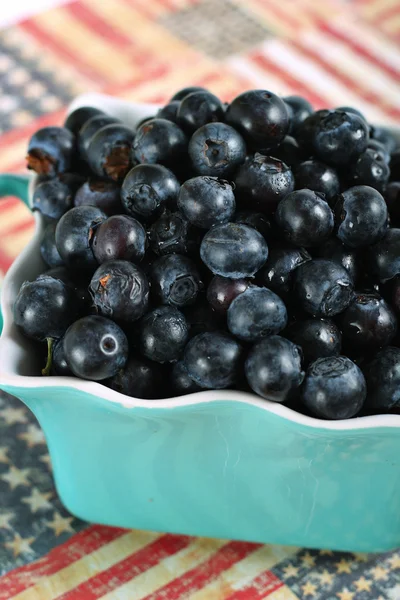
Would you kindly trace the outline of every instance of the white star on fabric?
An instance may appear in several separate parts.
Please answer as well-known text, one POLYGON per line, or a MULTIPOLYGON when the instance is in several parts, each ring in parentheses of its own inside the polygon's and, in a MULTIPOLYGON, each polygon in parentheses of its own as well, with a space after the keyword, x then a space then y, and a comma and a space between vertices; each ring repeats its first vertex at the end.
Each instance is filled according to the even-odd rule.
POLYGON ((53 508, 52 504, 48 501, 52 494, 51 492, 45 493, 41 493, 37 488, 33 488, 31 492, 30 496, 25 497, 21 498, 21 501, 26 504, 28 504, 32 513, 36 513, 38 510, 45 509, 47 510, 53 508))
POLYGON ((7 482, 10 486, 13 491, 17 486, 22 485, 26 486, 30 484, 27 478, 30 469, 19 469, 12 465, 11 465, 8 471, 2 475, 1 474, 1 479, 7 482))
POLYGON ((73 533, 74 531, 71 525, 72 520, 73 522, 73 517, 64 517, 59 513, 55 511, 53 521, 47 521, 47 526, 53 530, 56 537, 65 532, 69 532, 73 533))
POLYGON ((7 407, 0 410, 0 418, 4 419, 8 425, 12 425, 18 423, 26 423, 27 421, 26 411, 22 408, 17 408, 7 407))
POLYGON ((27 431, 22 433, 18 434, 17 438, 24 440, 27 444, 29 448, 31 448, 39 444, 44 444, 45 440, 44 435, 41 429, 36 426, 32 424, 27 427, 27 431))
POLYGON ((0 513, 0 529, 11 529, 10 522, 15 516, 16 515, 12 512, 3 512, 5 513, 0 513))
POLYGON ((16 533, 13 540, 5 543, 4 546, 12 550, 15 557, 19 556, 21 554, 32 552, 31 544, 35 541, 35 537, 21 538, 20 534, 16 533))

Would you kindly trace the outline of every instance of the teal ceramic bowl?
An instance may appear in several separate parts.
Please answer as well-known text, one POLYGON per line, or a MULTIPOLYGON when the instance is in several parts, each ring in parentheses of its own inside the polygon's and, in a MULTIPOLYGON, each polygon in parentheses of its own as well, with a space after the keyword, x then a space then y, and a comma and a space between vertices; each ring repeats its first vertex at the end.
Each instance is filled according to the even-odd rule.
MULTIPOLYGON (((299 414, 286 407, 263 400, 257 396, 235 391, 206 391, 178 398, 150 401, 123 396, 98 383, 63 377, 39 377, 40 367, 28 340, 24 339, 13 325, 12 310, 14 300, 22 282, 33 278, 44 269, 40 256, 39 243, 42 227, 41 218, 36 214, 36 236, 7 273, 2 290, 3 331, 0 341, 0 387, 19 398, 33 411, 44 431, 51 456, 56 486, 62 502, 70 512, 83 520, 117 526, 279 544, 365 552, 384 551, 400 546, 400 416, 387 415, 358 418, 346 421, 326 422, 299 414)), ((153 112, 155 107, 131 104, 96 95, 80 97, 70 108, 89 104, 103 108, 131 124, 153 112)), ((22 178, 4 175, 0 183, 0 194, 17 193, 28 202, 28 182, 22 178)))

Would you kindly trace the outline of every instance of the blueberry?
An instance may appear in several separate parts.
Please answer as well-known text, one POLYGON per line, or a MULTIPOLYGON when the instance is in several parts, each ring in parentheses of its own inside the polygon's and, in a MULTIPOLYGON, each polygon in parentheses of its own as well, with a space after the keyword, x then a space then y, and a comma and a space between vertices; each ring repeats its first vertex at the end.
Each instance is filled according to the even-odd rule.
POLYGON ((387 149, 387 151, 391 154, 396 150, 397 144, 396 138, 393 131, 391 129, 384 127, 379 127, 373 126, 371 129, 371 137, 376 140, 383 144, 387 149))
POLYGON ((154 253, 160 256, 173 253, 184 254, 184 255, 193 253, 197 248, 196 237, 190 224, 180 211, 172 212, 166 209, 156 222, 154 222, 149 229, 149 244, 154 253))
POLYGON ((278 294, 283 295, 287 295, 291 289, 292 281, 292 275, 294 271, 298 266, 311 259, 310 255, 304 248, 296 248, 287 244, 278 243, 271 247, 268 258, 265 264, 257 274, 257 279, 259 283, 269 288, 278 294))
POLYGON ((73 289, 62 281, 46 275, 42 275, 33 282, 24 282, 19 291, 14 304, 14 323, 26 337, 40 341, 47 339, 58 339, 62 337, 68 327, 78 317, 78 303, 73 289))
POLYGON ((207 289, 207 300, 213 309, 218 313, 225 315, 232 301, 240 294, 247 290, 249 283, 246 279, 232 279, 215 275, 211 281, 207 289))
POLYGON ((56 245, 59 253, 64 262, 69 268, 86 269, 95 268, 97 263, 92 250, 92 243, 94 234, 96 229, 107 217, 105 213, 96 207, 88 206, 81 206, 73 208, 63 215, 57 225, 55 235, 56 245))
POLYGON ((234 216, 234 222, 237 223, 247 225, 255 229, 264 237, 268 239, 273 236, 272 226, 271 222, 266 215, 262 213, 253 211, 248 211, 244 210, 242 211, 238 211, 234 216))
POLYGON ((320 258, 329 259, 345 268, 354 282, 355 282, 360 278, 361 270, 360 260, 355 250, 344 245, 340 240, 335 237, 333 237, 326 241, 318 250, 318 257, 320 258))
POLYGON ((252 276, 263 266, 268 256, 268 246, 262 235, 254 229, 246 225, 231 223, 217 225, 207 232, 201 243, 200 250, 200 256, 205 265, 216 275, 238 279, 252 276))
POLYGON ((331 317, 344 311, 353 299, 354 284, 351 278, 347 271, 340 265, 330 260, 320 259, 315 259, 302 264, 294 271, 294 290, 295 296, 303 309, 312 316, 327 317, 331 317))
POLYGON ((320 245, 329 238, 334 226, 334 217, 331 209, 325 200, 323 195, 308 189, 301 189, 293 192, 287 195, 278 205, 275 217, 277 223, 281 229, 284 237, 287 241, 297 246, 311 247, 320 245))
POLYGON ((132 157, 140 163, 148 163, 153 164, 158 163, 173 168, 179 164, 187 150, 188 141, 186 135, 178 125, 166 119, 154 118, 141 125, 136 132, 132 147, 132 157))
POLYGON ((236 193, 242 203, 251 204, 255 209, 268 214, 274 212, 280 201, 288 194, 294 190, 295 182, 293 174, 290 168, 283 161, 257 153, 250 158, 240 167, 235 179, 236 193))
POLYGON ((183 361, 190 378, 194 380, 201 388, 216 389, 222 389, 233 385, 238 377, 242 362, 242 348, 240 344, 229 335, 223 332, 205 332, 197 335, 190 340, 185 349, 184 354, 183 361))
POLYGON ((227 313, 228 330, 235 336, 241 340, 248 342, 254 342, 269 335, 276 334, 286 327, 287 321, 287 312, 286 307, 282 300, 273 292, 267 288, 252 286, 240 294, 230 303, 227 313))
POLYGON ((353 348, 358 348, 366 353, 366 351, 388 345, 395 336, 397 329, 397 319, 391 307, 377 294, 357 293, 353 301, 341 316, 341 327, 344 338, 353 348))
POLYGON ((390 214, 392 226, 400 224, 400 181, 393 181, 387 184, 384 194, 384 197, 390 214))
POLYGON ((73 207, 74 197, 79 187, 82 183, 82 179, 79 175, 73 174, 63 174, 59 176, 43 182, 36 186, 33 194, 32 205, 32 211, 38 211, 45 217, 51 219, 58 219, 66 212, 73 207))
POLYGON ((400 274, 400 229, 392 228, 387 231, 385 237, 369 248, 368 259, 369 268, 372 275, 378 278, 381 283, 385 283, 387 281, 400 274))
POLYGON ((299 164, 295 170, 296 189, 301 189, 305 188, 324 194, 326 200, 328 201, 335 197, 340 192, 340 184, 339 177, 335 169, 315 159, 311 159, 299 164))
POLYGON ((189 86, 191 87, 187 87, 183 88, 173 95, 173 96, 170 101, 170 102, 183 100, 186 96, 195 92, 207 92, 207 91, 204 87, 194 86, 189 86))
POLYGON ((366 122, 354 113, 331 110, 322 110, 314 113, 304 121, 299 128, 298 141, 312 151, 318 159, 334 166, 346 166, 349 162, 357 159, 367 148, 369 134, 366 122))
POLYGON ((296 393, 304 378, 301 363, 302 358, 300 349, 287 339, 274 335, 261 340, 252 347, 248 355, 245 365, 245 372, 248 383, 254 392, 268 400, 281 403, 291 399, 296 393))
POLYGON ((348 358, 343 356, 320 358, 309 366, 302 390, 302 401, 311 413, 318 418, 335 420, 342 419, 347 419, 355 416, 363 406, 367 392, 365 379, 359 367, 348 358))
POLYGON ((44 272, 43 276, 48 276, 61 281, 73 290, 78 303, 78 309, 81 316, 90 311, 91 305, 91 298, 88 289, 90 279, 85 271, 81 272, 72 271, 63 266, 54 267, 44 272))
POLYGON ((155 399, 165 397, 165 389, 162 384, 164 377, 164 373, 161 366, 154 362, 142 357, 138 358, 130 356, 125 366, 121 369, 111 378, 104 382, 108 387, 122 394, 132 397, 143 399, 155 399))
POLYGON ((136 263, 141 261, 145 255, 147 239, 146 238, 146 233, 142 225, 135 219, 127 215, 115 215, 110 217, 99 226, 95 234, 92 245, 93 253, 97 261, 101 264, 108 260, 121 259, 136 263))
POLYGON ((198 227, 208 229, 214 225, 228 222, 232 217, 235 211, 235 198, 232 187, 227 181, 219 179, 215 177, 203 176, 198 176, 186 181, 181 187, 178 198, 178 207, 189 221, 189 222, 198 227))
POLYGON ((372 148, 367 148, 359 157, 355 164, 350 168, 349 179, 350 183, 354 185, 361 185, 370 186, 380 191, 384 189, 389 179, 390 173, 390 169, 386 160, 381 153, 372 148))
POLYGON ((384 162, 388 164, 390 163, 391 155, 386 146, 380 142, 376 140, 370 138, 368 142, 368 144, 367 149, 371 149, 375 151, 384 162))
POLYGON ((168 169, 161 165, 149 165, 138 165, 129 171, 123 182, 121 192, 121 197, 124 208, 129 214, 144 221, 153 220, 159 216, 166 205, 175 205, 177 199, 180 187, 179 183, 175 175, 168 169))
POLYGON ((189 338, 189 329, 185 317, 181 311, 172 306, 161 306, 146 314, 142 320, 140 325, 139 342, 139 349, 142 355, 153 361, 161 363, 176 361, 180 356, 189 338))
POLYGON ((100 114, 92 117, 85 122, 79 131, 78 138, 78 147, 81 157, 85 159, 87 158, 90 143, 93 137, 99 130, 108 125, 119 123, 119 120, 108 115, 104 114, 100 114))
POLYGON ((398 348, 389 346, 378 352, 372 360, 365 365, 363 370, 366 379, 368 391, 366 404, 369 408, 378 413, 385 413, 396 407, 400 407, 400 349, 398 348))
POLYGON ((390 177, 390 181, 400 181, 400 147, 398 150, 391 154, 390 167, 391 173, 390 177))
POLYGON ((282 142, 278 147, 273 149, 273 154, 275 158, 277 158, 290 167, 294 169, 301 163, 305 161, 308 157, 308 153, 304 151, 304 148, 300 147, 296 139, 288 135, 287 135, 282 142))
POLYGON ((302 123, 308 116, 312 114, 313 108, 311 104, 303 97, 294 95, 281 98, 285 102, 288 112, 290 121, 289 130, 289 135, 295 134, 300 123, 302 123))
POLYGON ((381 194, 376 190, 368 186, 355 186, 347 190, 340 195, 335 206, 335 211, 336 223, 338 228, 337 235, 340 240, 348 246, 354 248, 361 247, 373 244, 379 240, 384 236, 388 226, 388 213, 386 204, 381 194))
POLYGON ((192 165, 195 172, 201 175, 207 175, 225 178, 229 177, 234 173, 238 166, 244 162, 246 155, 246 146, 243 138, 234 128, 229 125, 222 123, 209 123, 199 128, 192 136, 190 140, 188 150, 192 165))
POLYGON ((64 348, 64 339, 60 338, 57 342, 54 343, 52 351, 52 358, 51 371, 53 375, 64 376, 73 376, 72 372, 68 365, 65 355, 64 348))
POLYGON ((289 115, 287 107, 283 100, 271 92, 264 90, 253 90, 242 93, 234 99, 228 107, 226 114, 226 121, 235 128, 242 134, 249 145, 258 150, 266 150, 278 146, 283 140, 289 129, 289 115))
POLYGON ((353 107, 344 106, 340 106, 335 109, 337 111, 353 114, 357 116, 361 119, 363 119, 366 123, 367 121, 367 120, 363 114, 357 109, 353 107))
POLYGON ((149 286, 147 278, 139 267, 125 260, 111 260, 104 263, 98 267, 93 276, 90 283, 90 292, 92 296, 94 304, 100 314, 116 320, 132 322, 142 317, 148 308, 149 292, 149 286))
POLYGON ((82 318, 71 325, 65 334, 63 346, 66 360, 73 373, 78 377, 95 381, 100 381, 114 376, 126 363, 128 355, 128 341, 122 329, 115 323, 109 319, 99 316, 90 315, 82 318))
POLYGON ((82 126, 92 117, 98 115, 104 115, 104 112, 100 110, 93 107, 81 107, 76 109, 69 114, 65 120, 64 127, 68 129, 75 135, 77 135, 82 126))
POLYGON ((70 130, 65 128, 64 127, 45 127, 35 132, 29 140, 27 158, 27 168, 33 170, 37 173, 51 176, 69 171, 71 167, 75 149, 75 137, 70 130))
POLYGON ((223 118, 225 112, 221 102, 216 96, 207 91, 197 91, 187 95, 181 100, 177 115, 179 124, 183 130, 192 133, 204 125, 210 122, 220 122, 223 118))
POLYGON ((321 319, 315 318, 293 322, 287 329, 284 334, 288 339, 301 348, 303 353, 304 363, 306 365, 320 358, 339 355, 341 350, 341 343, 342 339, 340 331, 335 323, 329 319, 321 319))
POLYGON ((94 206, 102 210, 108 215, 118 214, 122 212, 122 206, 120 196, 120 188, 118 184, 112 181, 98 178, 89 178, 77 191, 75 195, 74 202, 74 206, 81 206, 85 205, 94 206))
POLYGON ((170 102, 162 108, 157 112, 156 118, 166 119, 175 123, 178 124, 178 119, 177 115, 180 104, 181 101, 175 100, 170 102))
POLYGON ((57 249, 55 242, 55 231, 57 223, 53 222, 48 224, 44 230, 40 246, 41 255, 45 263, 50 267, 57 267, 63 265, 63 261, 57 249))
POLYGON ((178 307, 182 307, 188 304, 194 303, 202 285, 197 267, 188 257, 177 254, 170 254, 156 259, 151 268, 151 275, 152 291, 155 297, 163 304, 168 304, 178 307))
POLYGON ((88 162, 92 170, 97 176, 107 178, 116 181, 122 181, 129 170, 131 165, 130 154, 131 145, 133 140, 134 134, 132 130, 121 124, 116 123, 107 125, 98 130, 91 139, 86 153, 88 162))
POLYGON ((170 376, 170 382, 171 390, 172 394, 176 396, 180 396, 189 394, 197 392, 203 389, 195 383, 190 377, 184 364, 183 361, 179 361, 174 364, 170 376))

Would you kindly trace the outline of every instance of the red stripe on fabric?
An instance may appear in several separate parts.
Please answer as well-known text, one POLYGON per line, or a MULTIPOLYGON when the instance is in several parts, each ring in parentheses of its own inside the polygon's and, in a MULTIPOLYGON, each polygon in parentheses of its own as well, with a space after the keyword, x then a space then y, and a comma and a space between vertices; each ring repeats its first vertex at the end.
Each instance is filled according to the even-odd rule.
POLYGON ((168 534, 157 539, 142 549, 134 553, 128 557, 84 582, 68 592, 57 597, 57 600, 96 600, 153 567, 166 558, 175 554, 189 545, 193 538, 185 536, 168 534))
POLYGON ((108 83, 103 74, 96 72, 92 67, 81 60, 80 56, 79 47, 75 53, 58 40, 56 35, 51 35, 43 29, 32 19, 21 22, 18 27, 22 29, 37 39, 43 46, 47 50, 51 50, 57 55, 68 61, 68 63, 73 64, 76 69, 98 86, 98 85, 102 86, 108 83))
POLYGON ((11 130, 1 135, 0 140, 0 151, 2 147, 9 146, 19 141, 26 140, 27 144, 29 139, 39 128, 62 123, 65 115, 65 109, 64 109, 43 115, 34 120, 26 126, 11 130))
POLYGON ((167 75, 170 69, 167 65, 163 64, 155 64, 143 73, 121 84, 111 85, 105 88, 104 93, 108 94, 119 95, 123 94, 131 89, 131 88, 136 87, 144 83, 152 82, 163 77, 167 75))
POLYGON ((254 600, 266 598, 275 591, 284 586, 284 583, 270 571, 267 570, 256 577, 240 590, 235 591, 234 593, 225 598, 225 600, 254 600))
MULTIPOLYGON (((86 529, 76 534, 63 544, 51 550, 46 556, 39 560, 14 570, 0 578, 0 600, 9 600, 13 596, 32 586, 39 578, 51 575, 64 568, 88 554, 115 540, 127 532, 123 529, 101 526, 91 526, 86 529)), ((3 258, 0 254, 0 268, 3 268, 2 259, 3 258)))
POLYGON ((400 110, 384 102, 384 98, 379 96, 372 91, 361 87, 352 78, 336 68, 333 64, 320 55, 314 52, 297 40, 293 40, 286 42, 289 44, 299 52, 323 68, 328 73, 337 79, 351 91, 367 102, 376 106, 388 115, 394 118, 400 119, 400 110))
MULTIPOLYGON (((15 207, 16 205, 20 203, 20 200, 14 196, 9 195, 1 199, 0 204, 0 213, 5 212, 10 209, 15 207)), ((6 217, 6 215, 2 215, 2 219, 6 217)))
POLYGON ((17 223, 9 228, 6 233, 3 234, 2 239, 4 239, 10 236, 14 235, 30 228, 31 228, 34 223, 33 217, 28 215, 28 219, 24 219, 23 221, 17 223))
POLYGON ((388 8, 380 13, 374 17, 373 24, 375 25, 378 21, 380 25, 384 23, 383 22, 391 19, 399 15, 400 15, 400 6, 398 3, 388 8))
POLYGON ((259 548, 262 544, 257 544, 233 541, 228 543, 213 554, 210 558, 194 568, 186 572, 180 576, 141 600, 177 600, 187 596, 189 592, 192 594, 206 585, 232 566, 245 558, 259 548))
MULTIPOLYGON (((266 0, 261 0, 261 4, 267 7, 269 12, 273 13, 281 20, 283 25, 290 25, 294 31, 298 31, 299 28, 304 26, 302 21, 294 19, 289 12, 283 11, 275 4, 266 0)), ((292 11, 294 15, 297 11, 292 11)))
POLYGON ((294 93, 302 95, 311 102, 315 110, 326 107, 329 103, 329 101, 315 92, 300 80, 294 77, 289 73, 282 69, 264 55, 258 52, 250 54, 250 60, 251 60, 267 73, 269 72, 273 73, 276 77, 281 79, 285 84, 292 88, 294 93))
MULTIPOLYGON (((0 251, 0 271, 4 276, 7 271, 11 265, 13 261, 14 260, 7 255, 3 255, 0 251)), ((7 600, 11 599, 7 592, 5 596, 2 595, 2 591, 0 588, 0 600, 7 600)), ((0 579, 0 585, 2 584, 1 577, 0 579)))

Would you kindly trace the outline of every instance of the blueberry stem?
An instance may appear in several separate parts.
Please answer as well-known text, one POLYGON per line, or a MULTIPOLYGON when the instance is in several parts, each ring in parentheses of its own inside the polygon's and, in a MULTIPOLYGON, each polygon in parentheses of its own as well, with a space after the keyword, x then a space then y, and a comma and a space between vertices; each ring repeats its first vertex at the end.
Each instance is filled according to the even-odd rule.
POLYGON ((54 338, 47 338, 47 359, 45 367, 42 370, 42 375, 45 376, 49 376, 51 372, 53 353, 54 338))

